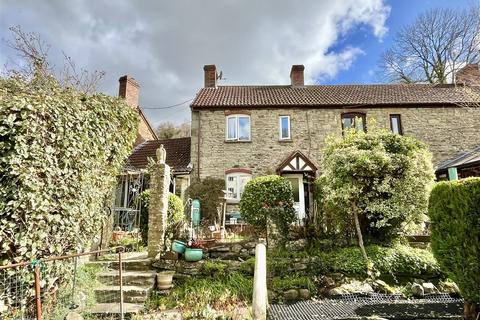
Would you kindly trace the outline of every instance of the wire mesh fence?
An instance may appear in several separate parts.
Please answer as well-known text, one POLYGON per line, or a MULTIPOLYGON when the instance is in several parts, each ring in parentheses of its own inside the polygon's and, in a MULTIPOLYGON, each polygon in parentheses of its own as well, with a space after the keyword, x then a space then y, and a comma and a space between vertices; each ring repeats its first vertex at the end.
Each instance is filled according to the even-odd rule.
POLYGON ((102 250, 68 256, 54 257, 22 263, 0 266, 0 319, 11 320, 22 319, 63 319, 72 312, 88 316, 90 319, 108 315, 123 319, 123 277, 123 271, 126 265, 122 260, 123 248, 111 248, 113 249, 102 250), (113 253, 108 255, 109 260, 97 259, 98 255, 113 253))

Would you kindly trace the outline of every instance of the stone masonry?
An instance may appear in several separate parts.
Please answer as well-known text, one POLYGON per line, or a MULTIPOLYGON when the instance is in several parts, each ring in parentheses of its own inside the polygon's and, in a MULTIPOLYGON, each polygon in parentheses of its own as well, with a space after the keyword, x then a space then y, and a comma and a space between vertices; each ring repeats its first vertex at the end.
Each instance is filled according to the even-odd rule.
POLYGON ((148 258, 155 258, 163 250, 164 244, 164 237, 167 221, 168 198, 170 179, 170 168, 167 164, 159 162, 152 165, 151 170, 150 190, 151 190, 149 207, 148 236, 148 258))
POLYGON ((238 110, 204 110, 192 112, 192 135, 191 160, 194 167, 193 177, 197 178, 199 169, 201 179, 210 176, 224 179, 225 170, 233 168, 246 168, 252 171, 252 176, 256 176, 274 173, 279 164, 295 150, 300 150, 321 170, 319 164, 327 136, 332 134, 337 136, 342 135, 341 114, 347 112, 362 112, 367 114, 367 123, 374 119, 378 127, 390 129, 389 114, 400 114, 404 136, 412 136, 428 144, 433 155, 434 164, 451 157, 460 151, 469 150, 480 144, 480 112, 479 108, 454 107, 450 106, 440 107, 422 107, 415 108, 410 107, 349 109, 345 108, 275 108, 261 108, 238 110), (245 113, 251 115, 251 142, 225 142, 225 116, 230 113, 245 113), (279 141, 279 115, 291 115, 291 140, 279 141))

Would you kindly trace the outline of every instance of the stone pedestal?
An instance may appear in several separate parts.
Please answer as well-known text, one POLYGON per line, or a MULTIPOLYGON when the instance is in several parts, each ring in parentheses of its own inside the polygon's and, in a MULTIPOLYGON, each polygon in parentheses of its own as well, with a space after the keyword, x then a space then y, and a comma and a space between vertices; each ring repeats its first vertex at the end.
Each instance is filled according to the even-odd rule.
POLYGON ((163 250, 165 233, 167 220, 168 198, 170 179, 170 167, 164 163, 156 163, 152 165, 150 173, 150 196, 149 209, 148 232, 148 257, 155 258, 163 250))

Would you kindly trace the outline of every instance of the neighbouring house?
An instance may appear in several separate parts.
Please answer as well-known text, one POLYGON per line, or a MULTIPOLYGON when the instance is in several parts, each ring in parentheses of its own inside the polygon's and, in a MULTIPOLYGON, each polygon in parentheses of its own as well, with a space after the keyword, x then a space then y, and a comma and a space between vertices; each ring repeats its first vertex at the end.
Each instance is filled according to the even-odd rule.
POLYGON ((438 181, 446 180, 459 179, 470 177, 480 177, 480 144, 477 147, 471 150, 464 152, 458 154, 451 158, 441 162, 438 166, 436 172, 436 176, 438 181))
POLYGON ((458 153, 475 148, 480 142, 480 89, 478 65, 469 65, 457 74, 456 85, 406 84, 353 85, 304 85, 304 65, 292 65, 290 76, 291 84, 285 85, 219 86, 216 65, 205 65, 204 70, 204 86, 197 94, 191 105, 192 119, 191 128, 191 161, 193 165, 192 178, 199 179, 214 177, 224 179, 229 195, 227 212, 236 213, 244 186, 253 177, 275 173, 283 176, 291 181, 294 191, 295 205, 299 219, 307 218, 313 207, 313 182, 321 170, 319 164, 327 135, 342 135, 342 129, 354 127, 359 130, 366 130, 367 118, 374 118, 378 126, 388 128, 397 134, 412 136, 427 143, 432 151, 435 166, 458 153))
POLYGON ((114 227, 127 231, 131 231, 140 225, 140 215, 142 207, 140 193, 149 187, 145 174, 147 172, 148 158, 156 159, 156 150, 163 144, 167 154, 166 163, 172 168, 171 177, 170 192, 175 193, 184 199, 185 191, 190 183, 190 171, 193 169, 190 161, 190 137, 165 140, 158 140, 155 133, 147 119, 139 107, 139 92, 140 86, 138 82, 130 76, 126 75, 119 78, 119 96, 125 99, 128 105, 138 111, 139 115, 139 125, 137 137, 132 153, 125 164, 123 172, 118 178, 114 204, 114 227))

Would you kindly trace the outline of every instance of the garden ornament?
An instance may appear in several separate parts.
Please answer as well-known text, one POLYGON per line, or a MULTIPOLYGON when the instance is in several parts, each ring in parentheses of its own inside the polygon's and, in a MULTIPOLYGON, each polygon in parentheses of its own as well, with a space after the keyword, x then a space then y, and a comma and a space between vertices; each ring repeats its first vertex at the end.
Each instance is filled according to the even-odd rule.
POLYGON ((156 155, 158 163, 159 164, 165 164, 166 158, 166 151, 162 143, 159 148, 156 151, 156 155))

